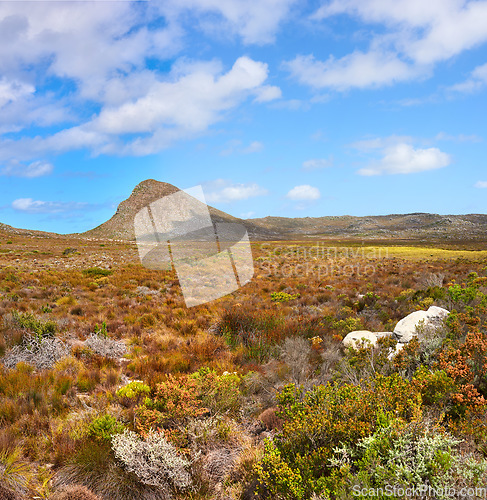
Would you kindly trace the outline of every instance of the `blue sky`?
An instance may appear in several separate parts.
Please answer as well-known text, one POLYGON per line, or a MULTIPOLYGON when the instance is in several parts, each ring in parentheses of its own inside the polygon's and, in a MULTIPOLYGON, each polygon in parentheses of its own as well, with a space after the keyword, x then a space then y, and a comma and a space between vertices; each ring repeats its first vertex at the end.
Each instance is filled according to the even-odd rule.
POLYGON ((487 0, 188 0, 112 1, 0 1, 0 222, 19 227, 67 233, 87 230, 107 220, 137 184, 148 177, 171 183, 183 189, 202 184, 208 203, 237 217, 355 215, 426 212, 446 214, 487 213, 487 0))

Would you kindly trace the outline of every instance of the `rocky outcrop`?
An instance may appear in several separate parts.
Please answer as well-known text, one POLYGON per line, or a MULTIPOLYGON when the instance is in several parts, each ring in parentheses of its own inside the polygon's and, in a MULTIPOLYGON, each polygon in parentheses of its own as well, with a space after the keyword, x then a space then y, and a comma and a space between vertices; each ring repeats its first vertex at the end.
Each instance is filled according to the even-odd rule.
POLYGON ((425 328, 437 328, 448 315, 449 311, 440 307, 432 306, 426 311, 415 311, 399 321, 394 330, 394 334, 400 343, 408 343, 413 337, 417 335, 417 329, 422 326, 425 328))
POLYGON ((399 321, 396 326, 393 332, 373 332, 366 330, 353 331, 346 335, 342 342, 344 346, 349 347, 356 348, 360 345, 368 345, 375 347, 379 338, 389 336, 393 336, 398 342, 396 347, 389 355, 389 360, 400 352, 404 346, 414 338, 422 328, 429 330, 434 330, 442 326, 444 321, 450 312, 442 307, 432 306, 426 311, 422 310, 413 312, 399 321))

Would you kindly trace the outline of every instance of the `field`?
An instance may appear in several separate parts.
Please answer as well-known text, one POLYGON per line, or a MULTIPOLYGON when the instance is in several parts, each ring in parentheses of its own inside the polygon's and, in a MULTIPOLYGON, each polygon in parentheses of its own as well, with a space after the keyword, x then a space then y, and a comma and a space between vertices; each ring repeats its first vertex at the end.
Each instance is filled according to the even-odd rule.
MULTIPOLYGON (((399 246, 380 241, 252 242, 255 273, 252 281, 233 293, 207 304, 187 309, 174 271, 152 271, 140 265, 135 243, 59 236, 40 237, 0 232, 0 499, 226 499, 337 499, 374 497, 372 489, 390 486, 417 488, 407 498, 429 498, 419 488, 450 488, 454 498, 461 498, 461 490, 480 488, 487 487, 487 251, 480 245, 425 245, 419 242, 399 246), (351 330, 392 331, 402 317, 435 304, 452 312, 442 329, 420 335, 395 357, 388 356, 397 341, 387 337, 375 348, 344 349, 342 340, 351 330)), ((389 498, 404 498, 397 490, 389 498)))

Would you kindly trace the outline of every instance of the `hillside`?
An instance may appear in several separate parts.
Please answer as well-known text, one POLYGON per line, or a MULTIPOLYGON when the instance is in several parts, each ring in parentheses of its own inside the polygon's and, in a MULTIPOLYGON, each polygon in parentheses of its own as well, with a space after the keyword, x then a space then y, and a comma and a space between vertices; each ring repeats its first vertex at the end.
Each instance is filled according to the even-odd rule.
MULTIPOLYGON (((478 246, 487 241, 487 214, 445 215, 422 213, 398 214, 359 217, 347 215, 335 216, 290 218, 272 216, 243 220, 210 206, 209 211, 213 222, 234 222, 244 224, 252 241, 316 239, 375 240, 388 241, 460 243, 471 242, 478 246)), ((134 241, 135 237, 133 225, 134 217, 140 209, 158 199, 181 190, 172 184, 149 179, 138 184, 127 199, 120 203, 115 213, 108 221, 86 232, 73 234, 74 237, 134 241)), ((42 237, 56 237, 55 233, 44 233, 39 231, 19 229, 0 223, 0 233, 42 237)))

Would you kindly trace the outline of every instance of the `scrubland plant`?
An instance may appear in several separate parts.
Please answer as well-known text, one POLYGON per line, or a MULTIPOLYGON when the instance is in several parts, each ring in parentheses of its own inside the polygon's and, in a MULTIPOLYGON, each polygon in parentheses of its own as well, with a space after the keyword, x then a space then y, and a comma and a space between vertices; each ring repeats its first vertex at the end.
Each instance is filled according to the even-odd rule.
POLYGON ((462 454, 459 448, 460 441, 427 421, 405 424, 403 420, 385 419, 379 429, 373 434, 363 438, 353 445, 343 445, 334 449, 334 457, 328 462, 335 468, 332 492, 335 498, 368 498, 366 492, 375 490, 390 491, 395 487, 396 491, 409 489, 416 492, 413 498, 420 498, 422 490, 425 495, 444 500, 463 497, 461 490, 465 488, 474 489, 485 484, 487 465, 487 460, 472 454, 462 454))
POLYGON ((72 485, 58 490, 54 494, 49 497, 49 500, 102 500, 98 496, 93 493, 87 488, 83 486, 76 485, 72 485))
POLYGON ((40 337, 33 335, 26 335, 22 343, 13 347, 7 352, 2 360, 3 364, 8 368, 14 368, 20 362, 29 364, 40 370, 52 368, 56 362, 69 355, 70 349, 68 345, 58 338, 40 337))
POLYGON ((192 483, 188 470, 189 462, 179 456, 174 446, 166 440, 164 433, 149 431, 144 438, 131 431, 126 432, 112 436, 112 448, 116 458, 120 460, 126 470, 136 474, 143 483, 151 486, 155 486, 165 491, 189 489, 192 483))
POLYGON ((89 337, 85 341, 85 345, 97 354, 104 357, 116 359, 121 357, 127 353, 127 348, 124 341, 111 339, 107 337, 106 332, 104 333, 102 329, 100 332, 91 333, 89 337))
MULTIPOLYGON (((8 499, 10 494, 14 498, 18 495, 25 495, 28 491, 29 487, 34 476, 31 466, 22 457, 22 450, 19 448, 8 449, 3 447, 0 451, 0 486, 5 488, 4 496, 8 499)), ((2 493, 0 489, 0 499, 2 493)))
POLYGON ((387 377, 378 375, 362 387, 351 384, 318 386, 307 392, 292 385, 286 386, 277 396, 280 411, 278 415, 283 420, 282 429, 273 440, 266 443, 263 458, 256 469, 263 491, 268 491, 272 498, 295 499, 309 498, 313 492, 320 494, 326 492, 333 478, 333 468, 328 461, 333 457, 335 448, 347 444, 352 445, 358 441, 371 435, 378 429, 382 415, 392 415, 407 422, 419 419, 421 415, 421 398, 414 386, 396 374, 387 377))

